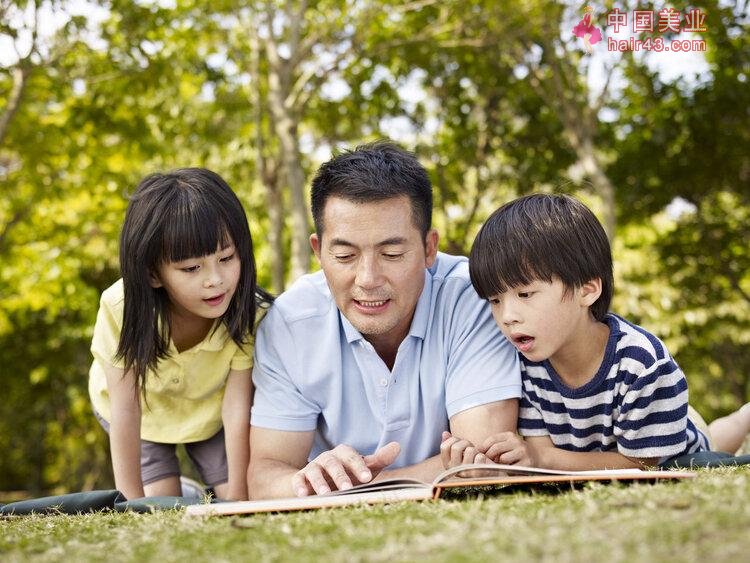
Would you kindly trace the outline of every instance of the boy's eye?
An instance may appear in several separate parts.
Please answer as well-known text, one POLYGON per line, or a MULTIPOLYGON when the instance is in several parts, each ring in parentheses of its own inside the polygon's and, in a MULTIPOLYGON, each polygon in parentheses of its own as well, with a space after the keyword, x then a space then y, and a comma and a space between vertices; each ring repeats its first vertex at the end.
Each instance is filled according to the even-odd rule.
POLYGON ((523 299, 528 298, 533 294, 533 292, 527 291, 520 291, 522 292, 518 292, 518 297, 523 299))
POLYGON ((189 266, 180 268, 181 271, 185 272, 190 273, 198 271, 199 267, 198 265, 191 265, 193 266, 189 266))
POLYGON ((500 302, 499 298, 494 297, 488 299, 489 303, 495 305, 499 304, 500 302))

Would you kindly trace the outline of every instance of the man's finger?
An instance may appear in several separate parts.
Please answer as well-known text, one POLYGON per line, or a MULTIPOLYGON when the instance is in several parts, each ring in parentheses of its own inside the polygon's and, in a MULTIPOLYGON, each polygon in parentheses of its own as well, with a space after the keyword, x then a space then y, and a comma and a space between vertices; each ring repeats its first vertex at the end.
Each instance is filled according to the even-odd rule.
MULTIPOLYGON (((341 460, 334 456, 330 456, 325 459, 323 466, 324 472, 328 475, 335 485, 336 489, 341 490, 351 489, 353 485, 341 460)), ((361 462, 361 457, 357 456, 361 462)))
POLYGON ((342 468, 347 472, 347 480, 350 484, 349 475, 353 476, 355 479, 361 483, 369 482, 372 478, 372 474, 364 457, 352 447, 344 445, 339 445, 333 451, 336 457, 343 466, 342 468))
POLYGON ((321 467, 315 462, 312 462, 302 471, 307 481, 316 494, 324 494, 331 491, 330 487, 323 475, 321 467))
POLYGON ((400 453, 401 449, 399 442, 390 442, 379 449, 373 454, 364 456, 364 462, 369 469, 372 475, 371 478, 373 478, 385 468, 393 463, 400 453))
POLYGON ((296 496, 301 497, 308 496, 314 493, 313 489, 309 487, 308 482, 303 472, 305 470, 301 470, 293 475, 292 480, 292 484, 293 490, 296 496))
POLYGON ((441 442, 443 442, 447 440, 452 437, 452 434, 448 431, 443 431, 442 434, 441 438, 441 442))

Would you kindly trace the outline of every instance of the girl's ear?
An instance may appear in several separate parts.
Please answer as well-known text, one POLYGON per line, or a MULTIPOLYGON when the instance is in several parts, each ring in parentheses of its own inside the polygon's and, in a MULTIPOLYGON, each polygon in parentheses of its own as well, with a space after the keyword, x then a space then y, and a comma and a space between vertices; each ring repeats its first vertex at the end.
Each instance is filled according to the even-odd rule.
POLYGON ((579 298, 581 305, 589 307, 595 303, 602 293, 602 282, 600 278, 595 278, 583 284, 578 291, 579 298))
POLYGON ((148 278, 149 276, 149 283, 152 288, 157 288, 162 287, 163 284, 161 282, 157 274, 152 271, 149 271, 148 278))

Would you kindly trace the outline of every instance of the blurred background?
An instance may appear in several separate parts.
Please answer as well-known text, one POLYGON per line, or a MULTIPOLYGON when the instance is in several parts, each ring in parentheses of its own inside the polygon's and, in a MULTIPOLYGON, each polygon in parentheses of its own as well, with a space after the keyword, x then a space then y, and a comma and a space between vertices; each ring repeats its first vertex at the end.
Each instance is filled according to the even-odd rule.
POLYGON ((0 1, 0 430, 0 489, 6 497, 112 487, 106 436, 92 416, 87 394, 89 345, 101 291, 118 278, 118 237, 129 193, 146 173, 182 166, 204 166, 219 172, 239 194, 249 217, 262 285, 276 294, 302 273, 315 268, 307 242, 311 226, 307 199, 311 174, 335 150, 386 136, 415 151, 431 175, 435 192, 435 222, 444 252, 467 254, 478 227, 493 209, 519 195, 535 191, 573 193, 593 208, 606 227, 614 248, 616 292, 613 309, 663 338, 688 377, 691 402, 708 420, 737 408, 750 398, 750 43, 747 2, 591 2, 592 22, 605 36, 589 53, 571 30, 583 16, 584 3, 535 0, 396 0, 136 1, 0 1), (622 51, 609 38, 650 40, 650 50, 622 51), (653 31, 632 31, 636 10, 653 12, 653 31), (673 6, 682 24, 659 30, 660 11, 673 6), (704 15, 703 32, 684 31, 697 15, 704 15), (609 16, 617 8, 628 22, 617 30, 609 16), (681 52, 655 49, 681 40, 681 52))

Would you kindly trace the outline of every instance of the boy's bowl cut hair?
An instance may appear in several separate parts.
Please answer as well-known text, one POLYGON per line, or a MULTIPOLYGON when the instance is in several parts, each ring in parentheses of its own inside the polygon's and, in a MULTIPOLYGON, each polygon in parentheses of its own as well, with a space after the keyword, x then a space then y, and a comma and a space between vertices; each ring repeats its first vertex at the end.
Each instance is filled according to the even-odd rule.
POLYGON ((210 170, 199 168, 186 168, 149 175, 141 181, 130 200, 120 238, 120 265, 124 288, 124 317, 117 357, 124 359, 126 369, 133 369, 140 386, 144 389, 146 369, 155 369, 158 360, 168 355, 170 332, 168 309, 168 297, 164 288, 153 288, 149 282, 161 264, 212 254, 233 242, 241 267, 237 288, 227 310, 221 318, 231 338, 239 345, 243 344, 254 324, 256 308, 256 270, 250 233, 246 215, 237 196, 220 176, 210 170))
POLYGON ((602 294, 589 309, 597 320, 602 321, 610 306, 614 287, 611 248, 603 227, 591 211, 578 200, 566 195, 532 194, 512 201, 497 209, 482 226, 471 248, 469 264, 471 281, 479 296, 486 299, 518 286, 526 285, 538 279, 550 283, 555 279, 560 279, 567 291, 571 291, 596 278, 602 279, 602 294))
POLYGON ((381 140, 376 142, 360 145, 353 150, 345 150, 320 166, 313 180, 311 188, 311 206, 316 232, 321 238, 324 230, 323 215, 327 200, 332 197, 338 197, 357 203, 369 203, 406 195, 410 201, 413 222, 424 239, 431 227, 431 220, 433 201, 432 186, 427 173, 414 154, 389 141, 381 140))

